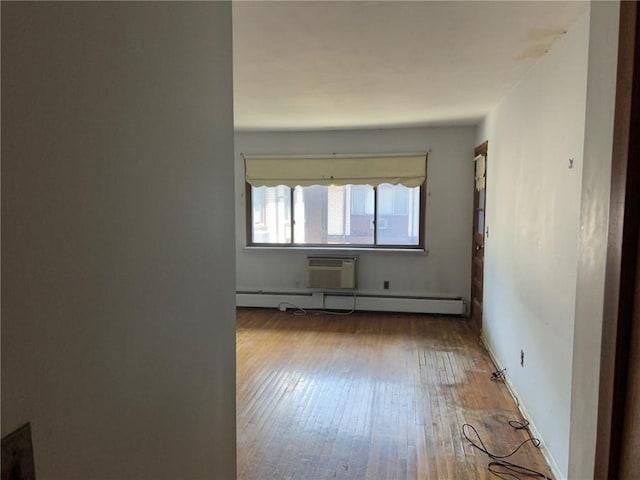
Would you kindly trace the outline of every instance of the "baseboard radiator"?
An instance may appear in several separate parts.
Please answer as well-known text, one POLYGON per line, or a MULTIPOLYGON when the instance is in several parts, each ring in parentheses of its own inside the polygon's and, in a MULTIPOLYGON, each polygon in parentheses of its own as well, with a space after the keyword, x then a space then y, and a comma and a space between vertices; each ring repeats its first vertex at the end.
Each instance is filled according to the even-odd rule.
POLYGON ((308 293, 296 293, 249 291, 237 291, 236 296, 236 306, 241 307, 249 307, 293 309, 299 307, 305 309, 354 310, 361 311, 400 312, 433 314, 466 315, 465 301, 461 298, 441 298, 404 296, 358 295, 357 292, 331 293, 316 292, 308 293))
POLYGON ((358 256, 310 256, 306 258, 307 285, 308 291, 292 292, 238 291, 236 295, 236 304, 240 307, 278 308, 282 310, 296 308, 318 310, 347 310, 439 314, 466 315, 466 306, 462 298, 444 298, 409 296, 399 296, 357 293, 357 272, 358 256))

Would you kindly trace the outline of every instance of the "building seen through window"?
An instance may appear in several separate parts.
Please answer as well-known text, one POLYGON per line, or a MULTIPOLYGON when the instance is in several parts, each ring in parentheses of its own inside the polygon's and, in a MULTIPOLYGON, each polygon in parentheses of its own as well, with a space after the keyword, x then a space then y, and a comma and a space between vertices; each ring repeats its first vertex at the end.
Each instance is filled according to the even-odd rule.
POLYGON ((376 187, 365 185, 326 186, 318 185, 291 188, 286 186, 268 187, 250 187, 251 215, 251 243, 271 245, 368 246, 390 246, 415 247, 420 245, 421 203, 421 187, 408 187, 383 183, 376 187))

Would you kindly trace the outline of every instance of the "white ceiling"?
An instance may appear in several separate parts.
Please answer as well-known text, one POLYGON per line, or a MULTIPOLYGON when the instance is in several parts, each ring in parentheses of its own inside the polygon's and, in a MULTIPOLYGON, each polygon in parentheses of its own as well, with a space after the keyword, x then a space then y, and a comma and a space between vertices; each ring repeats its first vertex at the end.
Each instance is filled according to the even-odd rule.
POLYGON ((234 104, 236 128, 242 130, 287 130, 429 125, 475 124, 489 111, 588 7, 588 2, 520 1, 481 1, 328 1, 234 1, 233 7, 234 104))

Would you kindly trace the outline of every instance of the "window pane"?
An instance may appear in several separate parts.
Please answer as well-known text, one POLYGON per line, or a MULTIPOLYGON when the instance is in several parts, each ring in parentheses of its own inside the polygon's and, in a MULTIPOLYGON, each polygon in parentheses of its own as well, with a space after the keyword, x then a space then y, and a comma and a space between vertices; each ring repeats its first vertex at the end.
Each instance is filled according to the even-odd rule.
POLYGON ((393 193, 394 195, 393 185, 385 184, 381 184, 378 188, 377 194, 378 200, 378 215, 385 216, 392 215, 394 206, 393 205, 393 193))
POLYGON ((378 214, 376 223, 377 231, 377 244, 382 245, 419 245, 420 205, 420 187, 409 188, 401 185, 382 184, 377 188, 378 208, 378 214))
POLYGON ((408 215, 409 193, 409 188, 394 188, 394 214, 399 215, 408 215))
POLYGON ((290 188, 285 186, 271 187, 252 187, 251 193, 252 201, 252 243, 267 243, 274 244, 291 243, 291 205, 290 198, 291 192, 290 188))
POLYGON ((483 189, 478 192, 478 208, 479 208, 483 209, 485 206, 485 190, 483 189))
POLYGON ((322 186, 296 187, 294 191, 294 210, 295 214, 294 243, 299 244, 316 244, 320 245, 349 244, 369 245, 373 244, 373 231, 372 227, 373 213, 373 188, 369 186, 348 186, 322 186))
POLYGON ((365 215, 366 190, 360 188, 352 188, 352 213, 358 215, 365 215))
POLYGON ((351 215, 373 215, 374 211, 374 191, 372 187, 367 185, 350 185, 351 197, 351 215))
POLYGON ((344 187, 351 197, 358 196, 362 198, 362 208, 353 201, 346 201, 350 207, 346 219, 346 236, 345 234, 346 243, 352 244, 369 245, 373 245, 374 241, 373 218, 374 220, 374 203, 375 199, 373 187, 368 185, 348 185, 344 187))

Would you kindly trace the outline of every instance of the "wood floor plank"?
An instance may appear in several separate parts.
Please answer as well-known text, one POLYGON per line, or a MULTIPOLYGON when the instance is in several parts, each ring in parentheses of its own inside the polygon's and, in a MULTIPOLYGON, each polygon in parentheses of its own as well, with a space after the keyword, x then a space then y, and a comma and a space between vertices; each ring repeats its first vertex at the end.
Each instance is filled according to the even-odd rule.
MULTIPOLYGON (((474 424, 486 443, 498 453, 509 451, 527 437, 526 431, 515 431, 507 425, 508 419, 521 420, 518 410, 505 385, 490 380, 494 367, 466 320, 407 314, 354 313, 348 316, 315 315, 299 316, 275 310, 239 309, 237 320, 237 420, 238 476, 241 480, 300 479, 382 480, 387 479, 489 479, 488 457, 472 447, 461 435, 463 423, 474 424)), ((551 475, 539 450, 527 444, 512 460, 551 475)))

